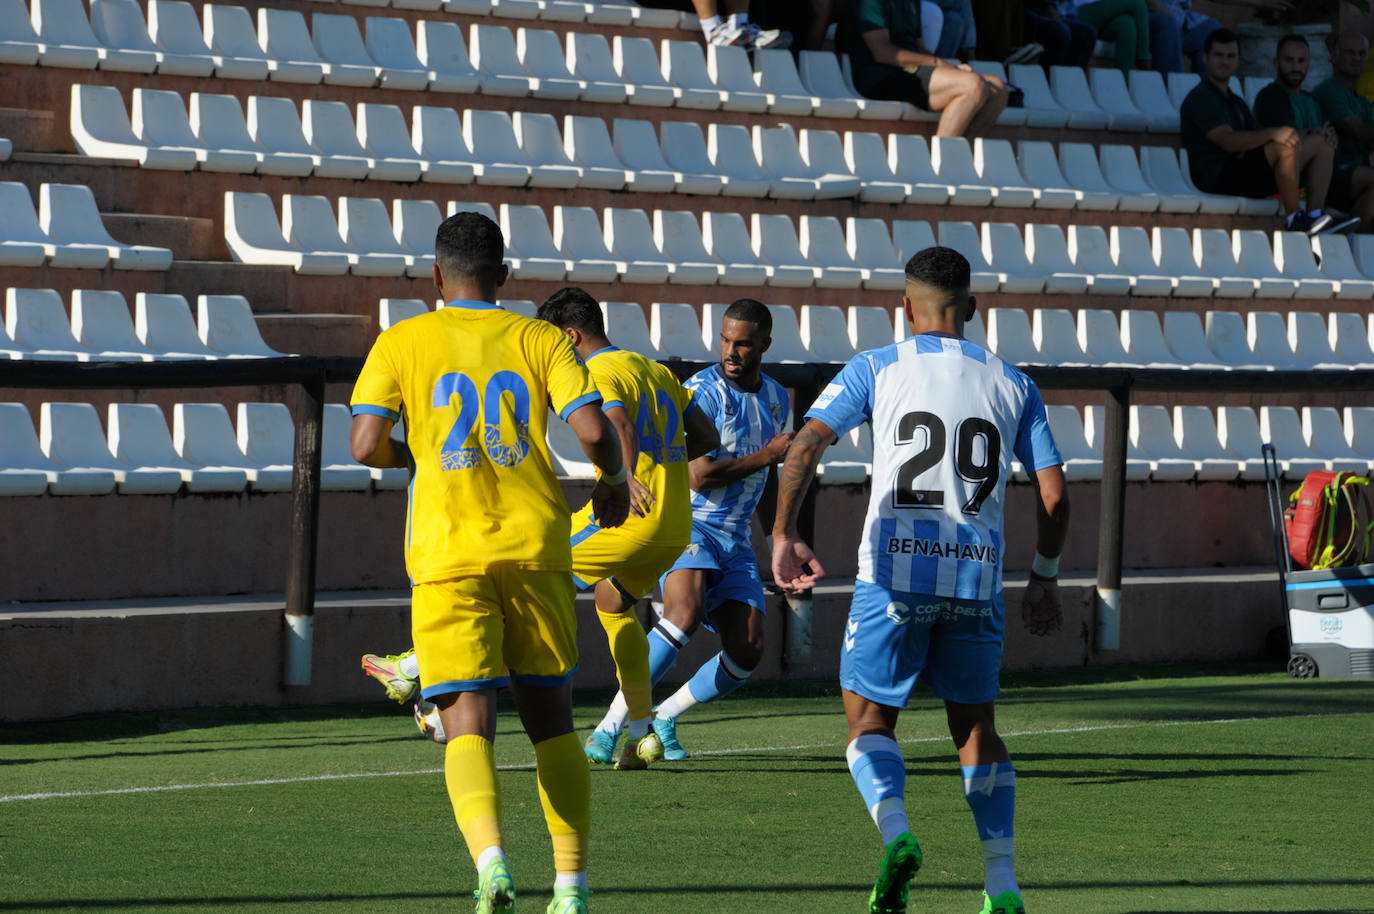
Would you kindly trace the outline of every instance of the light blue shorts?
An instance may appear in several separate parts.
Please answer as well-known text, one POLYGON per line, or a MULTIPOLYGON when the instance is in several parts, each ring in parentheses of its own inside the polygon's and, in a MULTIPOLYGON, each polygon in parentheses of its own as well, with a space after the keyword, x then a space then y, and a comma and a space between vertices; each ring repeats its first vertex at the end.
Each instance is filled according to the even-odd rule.
POLYGON ((843 639, 840 672, 841 687, 881 705, 898 708, 904 707, 919 678, 928 682, 938 698, 962 704, 980 704, 992 701, 998 696, 1004 627, 1004 613, 1000 593, 992 601, 974 601, 892 591, 869 582, 857 581, 843 639))
POLYGON ((757 562, 752 545, 748 542, 727 544, 707 533, 703 533, 694 525, 690 544, 660 580, 660 587, 672 572, 684 569, 706 570, 706 600, 704 610, 707 615, 724 603, 730 601, 740 602, 766 612, 766 604, 757 562))

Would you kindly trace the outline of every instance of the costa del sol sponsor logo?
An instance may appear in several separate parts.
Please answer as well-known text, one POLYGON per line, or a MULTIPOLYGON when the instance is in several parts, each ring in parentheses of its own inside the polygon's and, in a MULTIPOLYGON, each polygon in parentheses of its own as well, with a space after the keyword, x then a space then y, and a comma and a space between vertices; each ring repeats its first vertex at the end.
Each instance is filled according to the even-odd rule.
POLYGON ((894 601, 889 603, 886 609, 886 615, 895 625, 905 625, 911 621, 912 611, 910 607, 903 603, 894 601))
POLYGON ((1319 626, 1322 634, 1331 637, 1339 635, 1343 629, 1343 620, 1338 616, 1325 616, 1320 619, 1319 626))

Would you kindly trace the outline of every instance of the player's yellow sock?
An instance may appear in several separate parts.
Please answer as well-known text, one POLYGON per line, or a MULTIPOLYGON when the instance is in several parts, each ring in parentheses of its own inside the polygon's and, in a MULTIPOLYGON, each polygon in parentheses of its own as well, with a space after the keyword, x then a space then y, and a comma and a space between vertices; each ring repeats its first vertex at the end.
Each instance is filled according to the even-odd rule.
POLYGON ((605 613, 598 610, 597 614, 607 634, 611 653, 615 663, 620 686, 628 708, 627 720, 636 721, 650 717, 652 688, 650 680, 649 645, 644 630, 631 610, 616 614, 605 613))
POLYGON ((590 825, 590 774, 580 741, 575 733, 569 733, 534 744, 540 797, 553 847, 555 869, 556 873, 575 873, 587 869, 588 840, 590 825))
POLYGON ((460 735, 448 742, 445 755, 445 780, 457 823, 475 863, 482 852, 491 846, 502 846, 500 823, 500 802, 492 743, 479 735, 460 735))

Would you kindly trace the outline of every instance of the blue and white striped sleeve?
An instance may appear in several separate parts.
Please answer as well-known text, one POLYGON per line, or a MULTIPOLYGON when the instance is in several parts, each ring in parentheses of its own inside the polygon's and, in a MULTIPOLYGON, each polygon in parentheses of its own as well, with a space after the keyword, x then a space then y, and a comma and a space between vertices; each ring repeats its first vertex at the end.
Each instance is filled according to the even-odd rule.
POLYGON ((849 361, 834 379, 822 392, 806 413, 805 419, 814 418, 822 422, 840 437, 871 418, 875 375, 872 363, 866 354, 861 353, 849 361))

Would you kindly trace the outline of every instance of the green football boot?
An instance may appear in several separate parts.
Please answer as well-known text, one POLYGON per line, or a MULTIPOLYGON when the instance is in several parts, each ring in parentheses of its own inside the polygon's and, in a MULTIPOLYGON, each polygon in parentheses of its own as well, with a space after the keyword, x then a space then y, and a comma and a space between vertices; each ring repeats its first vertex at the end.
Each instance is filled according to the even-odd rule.
POLYGON ((980 914, 1025 914, 1025 908, 1019 895, 1011 890, 1000 894, 994 898, 990 898, 984 891, 984 904, 980 914))
POLYGON ((554 889, 553 898, 546 910, 546 914, 588 914, 588 893, 576 887, 562 887, 554 889))
POLYGON ((869 899, 868 914, 906 914, 909 890, 912 879, 921 866, 922 854, 915 837, 908 831, 901 834, 888 845, 878 878, 869 899))
POLYGON ((362 656, 361 663, 363 672, 377 680, 384 688, 388 698, 402 704, 406 703, 414 697, 419 689, 419 682, 404 675, 399 668, 400 662, 414 653, 414 649, 397 655, 386 655, 366 654, 362 656))
POLYGON ((477 901, 475 914, 510 914, 514 911, 515 889, 507 861, 499 857, 488 862, 479 876, 479 889, 473 894, 477 901))

